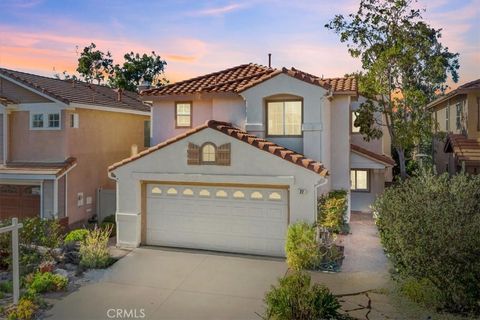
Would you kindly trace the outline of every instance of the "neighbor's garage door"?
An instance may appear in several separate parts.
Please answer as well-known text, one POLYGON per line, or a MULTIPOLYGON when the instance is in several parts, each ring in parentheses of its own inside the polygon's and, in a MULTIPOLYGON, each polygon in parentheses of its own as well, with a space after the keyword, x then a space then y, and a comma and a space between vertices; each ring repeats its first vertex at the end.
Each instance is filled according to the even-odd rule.
POLYGON ((30 217, 40 216, 40 186, 16 185, 0 185, 0 220, 15 217, 20 219, 30 217))
POLYGON ((284 189, 277 189, 229 187, 196 186, 149 184, 147 188, 146 241, 148 245, 156 245, 246 253, 277 256, 284 256, 285 237, 288 223, 288 191, 284 189))

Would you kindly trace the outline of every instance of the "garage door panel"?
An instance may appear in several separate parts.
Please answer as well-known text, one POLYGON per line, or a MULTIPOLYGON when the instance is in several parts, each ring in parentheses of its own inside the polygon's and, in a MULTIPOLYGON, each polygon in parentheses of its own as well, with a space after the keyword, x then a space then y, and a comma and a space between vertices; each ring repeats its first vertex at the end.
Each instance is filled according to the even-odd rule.
POLYGON ((288 194, 286 190, 235 187, 181 186, 150 184, 147 188, 147 222, 146 235, 147 244, 235 252, 283 256, 285 236, 288 220, 288 194), (274 194, 274 199, 270 199, 270 194, 274 194))

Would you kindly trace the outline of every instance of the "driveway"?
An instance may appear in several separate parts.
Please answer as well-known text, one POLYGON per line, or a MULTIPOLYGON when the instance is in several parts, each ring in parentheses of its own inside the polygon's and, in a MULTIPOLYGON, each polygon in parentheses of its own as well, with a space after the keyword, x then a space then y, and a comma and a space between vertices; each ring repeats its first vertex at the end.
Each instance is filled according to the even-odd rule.
MULTIPOLYGON (((286 263, 281 259, 196 251, 170 249, 154 247, 142 247, 134 250, 109 269, 101 271, 90 271, 86 276, 97 280, 65 296, 50 301, 55 305, 47 312, 44 319, 70 319, 186 319, 260 319, 256 312, 261 314, 263 310, 263 298, 265 293, 278 279, 287 273, 286 263)), ((342 272, 333 274, 317 272, 310 272, 314 281, 328 286, 333 293, 340 296, 343 310, 359 319, 399 319, 403 318, 391 305, 387 296, 378 292, 389 286, 388 265, 381 246, 376 228, 370 215, 353 213, 351 223, 351 234, 338 239, 345 247, 345 258, 342 272)))
POLYGON ((181 251, 150 247, 143 247, 134 250, 101 276, 99 282, 87 285, 72 293, 55 301, 50 301, 55 305, 45 314, 45 319, 99 319, 120 318, 113 309, 120 309, 124 318, 134 319, 136 314, 137 318, 150 319, 260 319, 254 312, 263 313, 263 294, 288 270, 283 260, 234 255, 210 253, 195 251, 181 251))

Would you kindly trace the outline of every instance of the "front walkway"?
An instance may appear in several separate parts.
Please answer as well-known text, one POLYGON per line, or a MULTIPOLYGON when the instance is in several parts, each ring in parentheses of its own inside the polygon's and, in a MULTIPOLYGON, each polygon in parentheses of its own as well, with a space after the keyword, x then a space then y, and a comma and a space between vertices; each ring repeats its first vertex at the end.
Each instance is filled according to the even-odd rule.
MULTIPOLYGON (((287 266, 283 260, 239 255, 148 247, 142 247, 133 251, 106 271, 94 271, 89 273, 89 277, 98 278, 96 282, 84 286, 72 293, 51 301, 55 306, 45 314, 45 319, 106 319, 119 309, 125 317, 125 312, 136 312, 137 317, 145 314, 145 319, 260 319, 256 313, 263 313, 263 296, 272 284, 276 284, 278 278, 286 274, 287 266)), ((313 280, 325 284, 341 298, 343 307, 350 314, 360 319, 380 319, 396 319, 398 314, 390 305, 386 295, 380 294, 389 284, 386 259, 381 248, 376 229, 370 216, 360 214, 352 216, 351 229, 352 234, 339 239, 345 246, 345 258, 342 272, 333 274, 311 272, 313 280)))

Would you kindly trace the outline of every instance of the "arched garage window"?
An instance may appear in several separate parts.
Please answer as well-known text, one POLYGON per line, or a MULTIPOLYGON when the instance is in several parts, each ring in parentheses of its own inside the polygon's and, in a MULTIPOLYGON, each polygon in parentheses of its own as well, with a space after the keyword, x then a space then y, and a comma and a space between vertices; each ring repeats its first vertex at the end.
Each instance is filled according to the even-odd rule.
POLYGON ((216 162, 216 148, 214 144, 212 143, 206 143, 202 146, 201 151, 201 162, 205 164, 207 164, 211 163, 212 164, 216 162))

